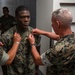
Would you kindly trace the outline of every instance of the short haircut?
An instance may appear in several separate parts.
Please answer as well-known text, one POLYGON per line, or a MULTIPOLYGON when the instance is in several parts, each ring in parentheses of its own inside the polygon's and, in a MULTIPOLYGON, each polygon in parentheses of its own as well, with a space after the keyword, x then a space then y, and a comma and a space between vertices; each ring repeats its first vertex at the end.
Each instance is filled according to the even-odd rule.
POLYGON ((58 21, 60 21, 63 25, 67 24, 65 25, 69 25, 73 22, 72 21, 73 18, 71 12, 66 8, 62 8, 55 10, 52 14, 52 16, 58 21))
POLYGON ((5 9, 9 11, 8 7, 4 6, 6 7, 3 7, 3 11, 5 9))
POLYGON ((19 16, 19 12, 25 10, 29 11, 30 10, 26 7, 24 6, 20 6, 16 8, 15 12, 15 16, 19 16))

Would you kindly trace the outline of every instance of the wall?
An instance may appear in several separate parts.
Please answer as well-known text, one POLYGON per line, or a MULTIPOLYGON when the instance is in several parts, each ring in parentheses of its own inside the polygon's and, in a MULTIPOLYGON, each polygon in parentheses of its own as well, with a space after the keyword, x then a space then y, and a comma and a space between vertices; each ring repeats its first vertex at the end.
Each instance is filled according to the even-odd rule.
MULTIPOLYGON (((36 8, 37 9, 36 12, 37 13, 36 16, 36 27, 47 31, 52 31, 51 24, 51 14, 53 7, 53 0, 37 0, 36 5, 37 5, 36 8)), ((50 43, 50 39, 44 36, 42 36, 41 43, 41 53, 42 53, 48 49, 49 49, 50 43)), ((46 66, 40 66, 40 69, 44 75, 45 75, 46 71, 46 66)))

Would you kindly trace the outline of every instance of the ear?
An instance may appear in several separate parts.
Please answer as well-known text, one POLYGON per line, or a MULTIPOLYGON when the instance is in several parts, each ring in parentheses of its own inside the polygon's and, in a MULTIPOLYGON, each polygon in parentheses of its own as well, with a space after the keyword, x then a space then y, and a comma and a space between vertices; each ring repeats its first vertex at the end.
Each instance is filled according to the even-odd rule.
POLYGON ((60 22, 58 21, 56 21, 58 28, 60 27, 60 22))

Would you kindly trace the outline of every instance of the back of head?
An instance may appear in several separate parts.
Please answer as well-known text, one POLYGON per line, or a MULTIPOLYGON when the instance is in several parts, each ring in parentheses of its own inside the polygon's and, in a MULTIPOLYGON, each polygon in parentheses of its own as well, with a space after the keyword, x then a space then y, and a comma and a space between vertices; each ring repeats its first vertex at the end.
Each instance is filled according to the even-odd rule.
POLYGON ((71 12, 66 8, 62 8, 55 10, 52 14, 52 15, 55 19, 55 20, 60 22, 61 24, 62 25, 66 27, 66 26, 71 24, 72 22, 73 17, 72 16, 71 12))
POLYGON ((26 10, 29 11, 27 7, 23 6, 20 6, 16 8, 15 12, 15 16, 19 16, 19 12, 22 11, 26 10))

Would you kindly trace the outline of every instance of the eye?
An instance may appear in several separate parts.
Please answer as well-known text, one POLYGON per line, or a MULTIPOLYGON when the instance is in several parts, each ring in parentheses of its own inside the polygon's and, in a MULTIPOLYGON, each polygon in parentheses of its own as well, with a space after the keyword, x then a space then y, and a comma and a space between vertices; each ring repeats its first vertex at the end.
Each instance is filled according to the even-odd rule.
POLYGON ((19 16, 21 19, 26 18, 30 18, 30 16, 19 16))

